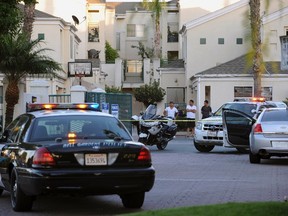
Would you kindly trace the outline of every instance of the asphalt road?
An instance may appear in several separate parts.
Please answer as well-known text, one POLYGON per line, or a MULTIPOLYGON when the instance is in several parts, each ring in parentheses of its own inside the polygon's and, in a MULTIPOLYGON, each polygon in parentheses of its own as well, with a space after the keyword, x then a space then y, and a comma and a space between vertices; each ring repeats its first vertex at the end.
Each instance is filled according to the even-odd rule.
POLYGON ((142 209, 138 210, 128 210, 122 207, 121 199, 117 196, 70 197, 41 197, 36 200, 33 207, 33 211, 28 213, 16 213, 11 209, 9 193, 5 192, 0 198, 0 215, 10 216, 19 215, 39 216, 50 215, 56 216, 86 215, 117 215, 125 213, 177 207, 201 205, 234 202, 273 201, 284 201, 284 196, 288 196, 288 158, 267 160, 263 160, 261 164, 249 164, 248 154, 240 154, 235 150, 218 147, 209 153, 198 153, 194 147, 192 139, 187 139, 183 137, 178 137, 169 143, 166 150, 160 152, 155 146, 151 147, 153 163, 156 170, 156 181, 152 190, 146 194, 146 198, 142 209))

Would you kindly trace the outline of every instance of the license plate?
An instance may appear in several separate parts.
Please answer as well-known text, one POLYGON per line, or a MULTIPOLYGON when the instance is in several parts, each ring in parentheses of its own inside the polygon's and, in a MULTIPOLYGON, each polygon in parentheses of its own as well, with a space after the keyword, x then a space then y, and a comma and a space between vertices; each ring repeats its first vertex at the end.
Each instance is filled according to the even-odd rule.
POLYGON ((281 148, 288 148, 288 142, 282 142, 276 141, 272 141, 272 147, 281 148))
POLYGON ((218 136, 217 135, 217 131, 207 131, 207 136, 214 137, 218 136))
POLYGON ((107 155, 105 154, 86 154, 85 157, 85 165, 90 166, 94 166, 107 165, 107 155))

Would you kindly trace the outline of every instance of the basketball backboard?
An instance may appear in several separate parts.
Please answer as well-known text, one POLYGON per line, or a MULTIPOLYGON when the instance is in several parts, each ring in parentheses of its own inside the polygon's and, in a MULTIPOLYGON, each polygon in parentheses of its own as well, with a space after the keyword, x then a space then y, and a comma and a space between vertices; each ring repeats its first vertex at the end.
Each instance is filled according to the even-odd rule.
POLYGON ((92 77, 92 62, 68 62, 68 77, 92 77))

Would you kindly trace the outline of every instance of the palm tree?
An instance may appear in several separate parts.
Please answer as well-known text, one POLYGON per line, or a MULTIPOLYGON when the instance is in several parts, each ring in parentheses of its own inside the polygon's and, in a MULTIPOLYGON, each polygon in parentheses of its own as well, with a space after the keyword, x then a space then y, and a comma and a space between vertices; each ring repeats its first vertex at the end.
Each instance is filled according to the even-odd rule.
POLYGON ((5 94, 6 108, 5 123, 6 127, 13 119, 14 107, 18 102, 19 98, 19 89, 18 85, 21 80, 22 79, 29 75, 46 74, 55 74, 56 71, 62 70, 60 64, 56 62, 51 58, 46 55, 45 56, 45 52, 51 50, 49 49, 40 47, 40 40, 28 40, 26 33, 19 33, 17 34, 6 34, 0 36, 0 70, 4 75, 4 77, 8 83, 8 85, 5 94))
POLYGON ((0 34, 6 34, 13 31, 19 27, 21 23, 21 17, 19 14, 19 9, 17 6, 20 0, 8 0, 4 1, 2 0, 0 2, 0 18, 1 16, 0 29, 1 29, 0 34))
POLYGON ((155 45, 154 54, 155 57, 160 58, 161 56, 161 37, 160 22, 160 18, 162 10, 163 9, 165 5, 165 1, 163 0, 153 0, 151 1, 147 0, 143 0, 143 4, 142 2, 143 7, 147 10, 152 11, 155 24, 155 28, 154 45, 155 45))
MULTIPOLYGON (((262 49, 261 30, 262 24, 262 20, 260 12, 261 5, 261 0, 251 0, 249 1, 250 11, 250 18, 251 36, 252 54, 252 64, 254 83, 254 96, 259 97, 261 97, 262 87, 261 80, 262 74, 265 70, 265 66, 263 60, 262 49)), ((268 10, 270 4, 269 0, 268 0, 263 1, 264 2, 265 10, 268 10)), ((281 2, 279 2, 279 6, 281 7, 281 2)))
POLYGON ((32 39, 31 38, 32 33, 33 29, 34 17, 35 10, 35 6, 37 2, 37 0, 23 0, 24 4, 24 21, 22 29, 27 35, 28 40, 32 39))

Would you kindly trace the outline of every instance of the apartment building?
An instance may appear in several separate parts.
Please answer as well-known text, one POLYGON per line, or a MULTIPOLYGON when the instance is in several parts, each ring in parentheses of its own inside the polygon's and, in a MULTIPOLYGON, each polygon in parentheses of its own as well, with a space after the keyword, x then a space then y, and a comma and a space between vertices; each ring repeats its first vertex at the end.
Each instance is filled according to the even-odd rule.
MULTIPOLYGON (((184 103, 193 98, 199 108, 205 99, 209 100, 214 109, 220 106, 223 102, 233 100, 238 97, 247 97, 253 94, 253 80, 251 72, 243 75, 243 69, 240 75, 241 68, 246 68, 245 56, 250 49, 248 12, 249 8, 249 0, 209 0, 209 5, 207 1, 191 0, 172 0, 167 2, 161 14, 160 23, 162 60, 143 59, 138 53, 139 41, 148 49, 154 48, 154 24, 152 12, 144 9, 139 1, 122 2, 115 0, 60 0, 39 0, 36 9, 45 12, 46 17, 36 16, 34 27, 33 38, 43 37, 47 47, 51 48, 56 51, 49 53, 56 60, 62 63, 65 72, 49 81, 49 89, 52 94, 68 93, 72 85, 82 84, 88 91, 98 88, 105 88, 105 85, 121 87, 127 92, 133 93, 133 89, 157 79, 167 93, 164 100, 159 106, 164 109, 164 104, 171 100, 177 103, 184 103), (74 76, 67 65, 71 62, 92 63, 88 68, 90 77, 74 76), (106 40, 119 53, 119 57, 113 64, 105 61, 105 44, 106 40), (244 91, 248 94, 235 94, 244 91)), ((263 86, 267 95, 274 100, 285 100, 286 71, 280 65, 280 60, 287 57, 287 53, 281 44, 280 37, 283 43, 287 45, 287 6, 288 2, 283 0, 270 2, 269 11, 264 5, 264 0, 262 6, 263 22, 262 35, 268 51, 264 56, 264 60, 268 62, 267 73, 263 79, 263 86), (278 73, 272 73, 270 69, 275 68, 274 65, 279 65, 278 73), (276 82, 284 84, 276 86, 276 82)), ((134 100, 135 113, 143 108, 134 100)))
MULTIPOLYGON (((251 67, 248 64, 246 55, 251 49, 249 37, 250 32, 249 13, 249 0, 242 0, 233 4, 201 17, 190 21, 184 24, 180 32, 183 40, 183 48, 182 52, 185 63, 185 67, 187 92, 187 98, 193 98, 200 107, 206 98, 215 110, 226 101, 232 101, 235 99, 253 97, 253 79, 251 67)), ((262 1, 261 15, 263 13, 262 40, 264 45, 263 52, 266 65, 265 71, 262 78, 263 96, 270 100, 283 101, 288 97, 286 89, 288 78, 287 68, 281 67, 281 59, 287 58, 287 39, 288 1, 272 1, 267 9, 264 5, 266 1, 262 1), (281 40, 285 43, 281 45, 281 40)))

